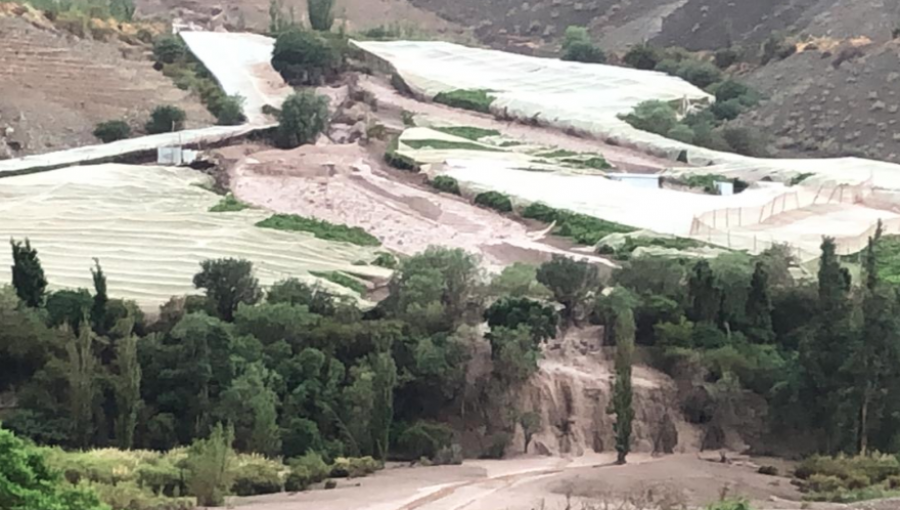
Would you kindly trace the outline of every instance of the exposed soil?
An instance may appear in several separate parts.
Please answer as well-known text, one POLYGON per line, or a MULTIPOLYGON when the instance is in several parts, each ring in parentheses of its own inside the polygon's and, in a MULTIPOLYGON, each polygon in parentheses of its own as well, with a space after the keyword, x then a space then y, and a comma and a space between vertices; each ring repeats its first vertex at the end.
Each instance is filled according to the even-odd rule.
MULTIPOLYGON (((360 227, 380 239, 386 249, 408 255, 418 253, 432 245, 456 247, 482 255, 488 267, 497 267, 517 261, 540 263, 563 251, 539 240, 546 234, 542 231, 530 232, 524 224, 494 212, 474 206, 462 198, 434 191, 408 181, 398 180, 373 157, 357 144, 307 146, 291 151, 266 151, 253 153, 239 160, 230 173, 230 187, 239 199, 278 212, 311 216, 338 224, 360 227)), ((248 151, 241 148, 229 148, 222 151, 227 159, 236 159, 248 151)), ((590 256, 592 260, 608 264, 604 259, 590 256)))
POLYGON ((183 108, 187 113, 187 128, 213 124, 214 120, 198 100, 175 87, 169 79, 152 68, 152 62, 145 54, 146 49, 117 43, 81 39, 64 32, 38 27, 16 16, 5 17, 0 13, 0 148, 8 145, 10 150, 6 157, 21 156, 98 143, 92 132, 99 121, 125 119, 134 130, 141 129, 155 105, 170 104, 183 108))

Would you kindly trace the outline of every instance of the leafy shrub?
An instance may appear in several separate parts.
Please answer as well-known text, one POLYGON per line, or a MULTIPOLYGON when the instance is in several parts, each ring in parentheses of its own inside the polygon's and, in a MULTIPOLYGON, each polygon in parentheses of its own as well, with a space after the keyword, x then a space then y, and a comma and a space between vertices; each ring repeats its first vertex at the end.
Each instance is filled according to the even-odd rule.
POLYGON ((661 72, 674 76, 678 76, 678 71, 681 65, 679 61, 674 59, 668 59, 668 58, 661 61, 656 65, 655 70, 661 72))
POLYGON ((804 486, 805 491, 814 492, 831 493, 845 488, 844 484, 841 478, 831 475, 814 474, 808 478, 804 486))
POLYGON ((510 199, 507 195, 493 191, 488 191, 477 195, 474 200, 475 204, 487 207, 503 213, 512 211, 512 203, 510 199))
POLYGON ((639 103, 630 114, 620 117, 625 121, 637 129, 659 134, 664 136, 674 128, 678 123, 677 113, 674 108, 664 101, 654 100, 639 103))
POLYGON ((325 483, 324 488, 327 490, 335 489, 337 486, 337 482, 334 480, 327 480, 325 483))
POLYGON ((597 63, 601 64, 606 62, 607 58, 603 50, 599 48, 589 41, 578 41, 564 48, 564 52, 561 59, 565 61, 571 61, 585 63, 597 63))
POLYGON ((284 485, 285 491, 292 492, 297 492, 306 490, 312 482, 310 476, 309 472, 304 466, 296 466, 291 469, 285 480, 285 484, 284 485))
POLYGON ((789 182, 789 186, 795 186, 800 184, 807 179, 815 175, 815 173, 809 172, 803 172, 792 177, 789 182))
POLYGON ((764 465, 759 468, 757 472, 760 474, 771 476, 779 476, 779 471, 777 467, 769 465, 764 465))
POLYGON ((216 117, 219 125, 224 125, 226 126, 243 124, 246 120, 243 110, 244 98, 238 95, 225 96, 224 94, 213 104, 207 103, 207 107, 216 117))
POLYGON ((179 60, 184 57, 187 51, 186 47, 182 39, 177 34, 158 38, 153 45, 153 55, 157 62, 164 64, 171 64, 179 60))
POLYGON ((316 452, 310 452, 298 458, 291 459, 288 463, 292 470, 301 468, 306 471, 306 475, 311 483, 317 483, 325 480, 330 474, 331 469, 326 463, 320 454, 316 452))
POLYGON ((278 116, 279 124, 275 132, 275 143, 279 148, 290 149, 305 144, 313 143, 318 136, 326 129, 329 117, 328 100, 324 97, 309 91, 302 91, 293 94, 286 99, 278 116))
POLYGON ((395 269, 398 264, 397 258, 393 254, 386 252, 377 252, 375 260, 371 264, 376 266, 385 268, 390 269, 395 269))
POLYGON ((217 425, 207 439, 199 439, 194 442, 185 461, 188 473, 186 483, 189 493, 197 498, 198 506, 221 506, 233 480, 234 453, 231 448, 234 438, 233 428, 224 429, 221 425, 217 425))
POLYGON ((694 140, 694 131, 689 126, 679 123, 667 132, 665 136, 668 138, 690 144, 692 144, 694 140))
POLYGON ((632 46, 624 56, 623 61, 631 67, 643 70, 651 70, 655 69, 662 59, 661 52, 647 43, 632 46))
POLYGON ((490 106, 495 100, 494 96, 490 95, 491 90, 481 89, 474 89, 472 90, 456 90, 445 92, 441 92, 434 97, 435 102, 450 106, 484 113, 490 113, 490 106))
POLYGON ((249 205, 235 198, 230 192, 220 200, 220 202, 210 208, 209 212, 215 213, 230 212, 238 212, 249 208, 249 205))
POLYGON ((714 55, 714 62, 717 67, 723 70, 728 68, 734 64, 739 59, 739 53, 735 49, 729 48, 724 48, 717 51, 714 55))
POLYGON ((743 97, 755 95, 755 92, 746 85, 740 82, 730 79, 728 79, 718 84, 715 88, 715 96, 717 102, 723 102, 735 99, 740 99, 743 97))
POLYGON ((700 88, 704 89, 721 80, 721 71, 712 63, 690 59, 682 62, 679 66, 677 76, 700 88))
POLYGON ((131 134, 131 128, 126 122, 119 120, 114 120, 110 121, 102 122, 96 125, 93 135, 99 139, 104 143, 109 143, 128 138, 131 134))
POLYGON ((248 496, 277 493, 281 491, 283 487, 280 465, 260 457, 244 463, 238 466, 234 474, 234 483, 231 490, 238 496, 248 496))
POLYGON ((345 225, 337 225, 326 221, 289 214, 277 214, 257 223, 257 227, 287 231, 308 232, 320 239, 332 241, 345 242, 361 246, 380 246, 380 240, 358 227, 349 227, 345 225))
POLYGON ((419 421, 404 430, 397 439, 397 450, 409 459, 418 459, 424 457, 430 459, 434 459, 440 450, 451 447, 454 432, 446 425, 431 422, 419 421))
POLYGON ((440 191, 457 195, 461 194, 458 182, 455 178, 448 176, 440 175, 430 181, 431 186, 440 191))
POLYGON ((742 113, 744 109, 739 99, 732 99, 725 101, 718 101, 709 107, 710 111, 718 120, 732 120, 737 118, 742 113))
POLYGON ((170 105, 163 105, 155 108, 151 114, 151 118, 144 127, 148 134, 157 134, 184 130, 184 123, 186 119, 186 113, 180 108, 170 105))
POLYGON ((375 459, 370 456, 356 458, 348 458, 342 457, 335 459, 331 469, 330 475, 335 478, 354 478, 363 477, 373 473, 382 466, 375 459))

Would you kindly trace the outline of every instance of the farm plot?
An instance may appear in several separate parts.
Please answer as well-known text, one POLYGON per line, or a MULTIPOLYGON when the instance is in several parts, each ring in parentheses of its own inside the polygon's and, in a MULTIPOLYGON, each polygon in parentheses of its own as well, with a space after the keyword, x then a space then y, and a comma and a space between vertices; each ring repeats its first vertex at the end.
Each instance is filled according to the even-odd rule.
MULTIPOLYGON (((196 293, 191 281, 202 260, 223 257, 244 258, 252 261, 261 284, 268 285, 280 279, 292 277, 313 281, 310 271, 340 271, 370 278, 386 278, 391 272, 377 267, 351 264, 356 261, 372 261, 378 248, 323 241, 304 233, 284 232, 256 227, 255 223, 271 215, 259 208, 227 213, 212 213, 207 211, 222 198, 200 187, 208 181, 201 174, 183 169, 118 165, 88 166, 0 179, 0 238, 29 239, 38 250, 50 284, 56 288, 90 287, 92 258, 98 258, 108 276, 110 293, 118 297, 135 300, 144 308, 156 307, 174 295, 196 293)), ((9 281, 10 254, 8 249, 0 251, 0 280, 9 281)), ((348 292, 345 288, 320 279, 322 285, 336 292, 348 292)))
POLYGON ((647 100, 678 102, 681 107, 707 104, 714 100, 709 94, 680 79, 659 73, 597 64, 583 64, 466 47, 442 42, 399 41, 395 42, 353 42, 356 46, 369 53, 373 60, 398 73, 417 96, 429 100, 448 95, 462 95, 478 99, 495 115, 539 122, 562 129, 579 131, 619 145, 666 157, 676 166, 675 159, 684 152, 689 163, 698 167, 715 166, 696 170, 704 173, 739 174, 756 181, 767 177, 785 181, 801 173, 810 172, 839 182, 856 183, 872 178, 878 187, 900 189, 900 165, 858 158, 808 159, 763 159, 716 151, 690 145, 637 129, 617 117, 621 114, 627 114, 638 104, 647 100))

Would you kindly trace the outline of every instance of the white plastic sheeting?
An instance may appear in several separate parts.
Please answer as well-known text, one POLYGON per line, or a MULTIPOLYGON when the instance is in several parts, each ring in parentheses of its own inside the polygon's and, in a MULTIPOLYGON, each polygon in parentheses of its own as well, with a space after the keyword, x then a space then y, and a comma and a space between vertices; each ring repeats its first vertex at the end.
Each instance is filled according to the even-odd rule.
MULTIPOLYGON (((377 249, 321 240, 309 234, 256 227, 255 223, 269 216, 270 212, 256 208, 227 213, 211 213, 207 210, 222 199, 195 184, 208 184, 208 177, 189 169, 108 164, 89 167, 77 167, 0 179, 0 239, 29 239, 38 251, 52 288, 90 288, 93 258, 98 258, 108 278, 111 296, 134 300, 146 308, 157 307, 172 296, 197 293, 191 281, 203 260, 228 257, 252 260, 256 276, 264 286, 288 277, 298 277, 314 283, 309 271, 344 271, 371 277, 388 277, 391 271, 373 266, 354 266, 354 260, 374 260, 377 249)), ((9 282, 10 250, 0 250, 0 280, 9 282)), ((333 292, 348 293, 347 289, 322 280, 321 284, 333 292)))
POLYGON ((244 99, 244 111, 250 124, 266 124, 267 118, 262 111, 263 106, 268 105, 278 108, 293 90, 271 66, 271 61, 275 39, 257 34, 195 31, 183 31, 179 33, 185 41, 193 55, 198 58, 215 77, 227 95, 241 95, 244 99))
POLYGON ((156 150, 161 147, 191 145, 214 144, 233 138, 243 136, 255 131, 272 127, 271 125, 220 126, 146 136, 99 145, 80 147, 56 152, 0 161, 0 175, 50 169, 93 162, 98 162, 132 154, 156 150))
POLYGON ((432 98, 441 92, 463 89, 489 89, 496 98, 491 108, 496 112, 505 112, 522 119, 537 118, 559 128, 573 128, 619 144, 673 159, 684 150, 697 172, 730 174, 756 180, 768 175, 781 181, 804 172, 817 174, 817 179, 854 184, 872 179, 874 187, 900 189, 900 165, 858 158, 804 159, 762 159, 715 151, 686 144, 633 128, 616 116, 630 112, 634 106, 645 100, 704 102, 712 100, 709 95, 684 81, 661 73, 605 65, 576 63, 473 48, 442 42, 397 41, 393 42, 353 42, 356 46, 387 63, 401 75, 414 92, 426 98, 432 98))

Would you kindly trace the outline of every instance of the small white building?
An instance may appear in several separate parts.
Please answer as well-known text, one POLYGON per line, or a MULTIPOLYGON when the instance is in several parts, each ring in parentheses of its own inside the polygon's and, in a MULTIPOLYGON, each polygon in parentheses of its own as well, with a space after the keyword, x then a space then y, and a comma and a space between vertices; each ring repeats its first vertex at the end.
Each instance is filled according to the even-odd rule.
POLYGON ((605 175, 612 180, 619 181, 637 188, 652 189, 656 189, 660 188, 660 174, 640 174, 618 173, 609 173, 605 175))

